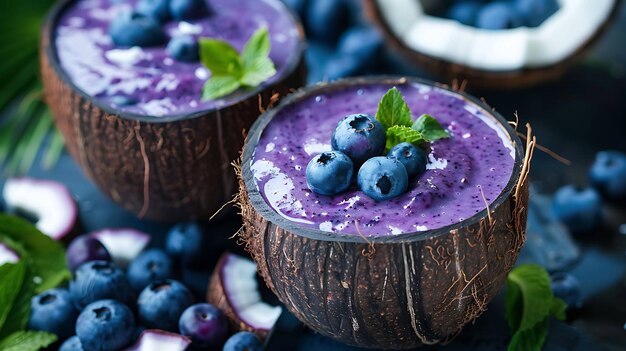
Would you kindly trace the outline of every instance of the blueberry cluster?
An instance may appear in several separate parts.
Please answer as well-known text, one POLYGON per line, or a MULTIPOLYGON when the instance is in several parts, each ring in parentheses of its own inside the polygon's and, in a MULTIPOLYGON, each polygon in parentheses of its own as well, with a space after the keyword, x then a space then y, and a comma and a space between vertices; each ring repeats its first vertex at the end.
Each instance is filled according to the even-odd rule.
POLYGON ((559 10, 559 5, 557 0, 496 0, 492 1, 478 0, 454 0, 446 13, 446 17, 457 21, 466 25, 484 29, 495 30, 511 29, 524 26, 529 27, 536 27, 540 25, 547 19, 559 10))
MULTIPOLYGON (((173 227, 168 235, 165 249, 153 248, 143 251, 132 260, 125 271, 112 261, 112 256, 98 239, 89 235, 79 236, 70 243, 67 251, 68 267, 74 274, 67 288, 53 288, 34 297, 31 302, 31 312, 28 325, 29 329, 52 332, 65 341, 60 347, 60 351, 103 350, 121 350, 136 341, 141 344, 140 336, 145 331, 175 333, 190 339, 192 347, 214 349, 223 345, 225 350, 262 350, 262 344, 254 334, 243 332, 233 335, 224 343, 228 336, 228 320, 221 310, 207 303, 197 303, 195 296, 185 285, 176 279, 180 269, 198 264, 203 259, 206 246, 201 228, 195 223, 184 223, 173 227)), ((136 349, 143 349, 140 344, 136 349)))
POLYGON ((384 127, 372 116, 365 114, 354 114, 345 117, 338 124, 332 135, 331 144, 333 151, 321 153, 313 158, 308 164, 306 170, 306 178, 310 189, 316 193, 329 196, 338 194, 348 189, 355 180, 362 192, 377 201, 386 200, 397 196, 407 191, 409 178, 417 176, 424 172, 426 167, 426 155, 424 151, 410 143, 405 142, 394 146, 386 156, 382 156, 386 145, 386 137, 384 127), (355 178, 355 168, 359 169, 355 178))
MULTIPOLYGON (((115 18, 109 26, 109 34, 116 46, 127 47, 147 47, 163 45, 169 40, 163 28, 163 24, 171 20, 184 21, 195 19, 208 15, 210 11, 205 0, 139 0, 133 10, 123 13, 115 18)), ((196 37, 189 35, 181 35, 170 39, 167 48, 168 55, 181 62, 197 62, 199 58, 199 45, 196 37)))

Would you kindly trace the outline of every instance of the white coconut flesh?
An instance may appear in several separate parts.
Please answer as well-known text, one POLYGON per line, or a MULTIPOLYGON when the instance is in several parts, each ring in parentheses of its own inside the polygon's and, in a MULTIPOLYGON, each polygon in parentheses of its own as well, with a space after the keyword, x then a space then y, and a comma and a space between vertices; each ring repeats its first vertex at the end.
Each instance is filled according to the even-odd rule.
POLYGON ((149 234, 132 229, 126 228, 122 228, 118 229, 106 229, 88 234, 96 238, 107 250, 116 264, 123 268, 125 267, 146 248, 151 239, 149 234))
POLYGON ((126 351, 184 351, 191 343, 190 339, 181 335, 159 330, 144 330, 142 333, 136 343, 132 346, 124 350, 126 351))
POLYGON ((560 62, 569 57, 588 41, 608 19, 617 0, 559 0, 560 7, 558 11, 543 22, 539 27, 531 28, 525 27, 503 30, 488 30, 476 28, 462 24, 454 20, 431 16, 425 13, 421 2, 416 0, 375 0, 385 22, 395 36, 409 48, 422 54, 479 70, 494 71, 506 71, 549 66, 560 62))
POLYGON ((13 264, 18 262, 19 258, 18 254, 6 245, 2 243, 0 243, 0 266, 4 265, 5 263, 9 263, 13 264))
POLYGON ((6 204, 11 209, 21 211, 37 219, 36 220, 35 227, 43 233, 58 241, 69 233, 75 225, 77 217, 77 207, 68 189, 62 184, 57 182, 45 180, 40 180, 29 178, 11 178, 6 181, 3 191, 3 197, 6 204))
POLYGON ((256 264, 250 260, 230 253, 222 266, 220 274, 224 293, 234 311, 241 321, 255 329, 260 330, 271 330, 282 312, 281 306, 272 306, 262 301, 262 298, 258 290, 258 285, 256 277, 257 271, 256 264))

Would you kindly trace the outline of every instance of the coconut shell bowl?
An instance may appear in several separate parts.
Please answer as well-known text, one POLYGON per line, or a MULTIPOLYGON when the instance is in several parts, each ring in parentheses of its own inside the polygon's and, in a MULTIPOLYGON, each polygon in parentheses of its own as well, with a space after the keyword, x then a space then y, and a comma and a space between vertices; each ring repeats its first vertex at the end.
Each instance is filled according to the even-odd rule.
POLYGON ((304 51, 304 35, 298 20, 292 17, 300 37, 294 57, 286 66, 280 78, 239 94, 237 98, 216 107, 184 114, 155 117, 122 111, 100 101, 77 86, 62 67, 55 43, 57 24, 65 10, 76 0, 61 0, 51 12, 42 30, 40 60, 46 100, 51 110, 58 128, 64 136, 68 151, 89 178, 114 201, 139 217, 163 221, 176 221, 195 218, 207 218, 231 199, 236 190, 236 178, 230 163, 238 157, 243 144, 245 132, 265 108, 287 93, 305 84, 304 51))
POLYGON ((280 104, 263 114, 253 125, 245 142, 241 163, 237 168, 240 184, 239 203, 244 223, 240 235, 266 283, 291 312, 315 331, 344 343, 367 348, 407 349, 450 341, 466 325, 478 317, 485 309, 490 300, 500 291, 525 239, 526 213, 528 197, 528 175, 533 143, 522 144, 514 129, 506 120, 481 101, 447 87, 416 79, 396 77, 351 78, 304 88, 283 99, 280 104), (337 91, 366 87, 371 84, 401 87, 408 84, 423 84, 440 89, 474 105, 498 125, 514 147, 514 163, 511 177, 499 196, 485 209, 462 221, 433 230, 384 236, 358 235, 324 231, 301 225, 278 213, 263 197, 251 168, 257 146, 264 130, 277 115, 301 101, 319 96, 327 96, 337 91))

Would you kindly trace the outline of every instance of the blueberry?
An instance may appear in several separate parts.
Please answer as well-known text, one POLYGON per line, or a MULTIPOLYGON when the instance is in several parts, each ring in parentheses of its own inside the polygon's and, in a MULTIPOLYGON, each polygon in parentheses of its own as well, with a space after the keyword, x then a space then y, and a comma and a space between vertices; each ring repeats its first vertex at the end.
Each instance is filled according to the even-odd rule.
POLYGON ((166 49, 168 54, 172 57, 178 61, 185 62, 195 62, 199 61, 199 45, 197 40, 193 36, 189 36, 185 35, 172 38, 168 44, 166 49))
POLYGON ((347 56, 339 54, 330 58, 326 63, 324 70, 323 79, 325 80, 332 81, 343 78, 359 75, 361 68, 362 64, 359 59, 353 56, 347 56))
POLYGON ((315 193, 323 195, 334 195, 343 192, 349 187, 352 182, 354 173, 354 167, 353 163, 348 156, 341 152, 337 151, 325 152, 314 157, 308 164, 306 170, 306 177, 309 188, 315 193))
POLYGON ((66 251, 66 255, 68 263, 68 268, 73 272, 81 265, 86 262, 98 260, 107 261, 111 261, 111 256, 101 242, 95 238, 88 235, 81 235, 72 240, 66 251))
POLYGON ((180 21, 200 18, 209 14, 209 9, 207 5, 206 0, 170 0, 170 13, 175 19, 180 21))
POLYGON ((60 340, 65 340, 74 334, 74 325, 79 312, 74 306, 68 289, 54 288, 35 296, 31 300, 31 306, 30 317, 28 323, 28 329, 45 331, 56 334, 60 340))
POLYGON ((135 296, 124 272, 113 263, 106 261, 91 261, 82 265, 76 270, 74 279, 69 283, 69 290, 73 301, 76 307, 81 309, 88 304, 98 300, 107 299, 114 299, 129 305, 133 303, 135 296))
POLYGON ((383 38, 380 32, 375 27, 369 26, 358 26, 347 30, 340 38, 337 49, 338 53, 342 55, 352 56, 358 59, 361 63, 360 67, 373 66, 380 55, 383 45, 383 38))
POLYGON ((387 157, 399 160, 405 167, 409 178, 422 174, 425 171, 427 160, 425 152, 421 149, 416 147, 412 144, 407 142, 403 142, 393 147, 387 155, 387 157))
POLYGON ((84 350, 81 343, 79 338, 75 335, 66 340, 60 347, 58 351, 84 351, 84 350))
POLYGON ((531 27, 536 27, 540 25, 548 18, 558 11, 559 5, 557 0, 514 0, 515 9, 523 19, 526 26, 531 27))
POLYGON ((515 10, 513 6, 507 2, 501 1, 494 2, 484 5, 479 12, 476 22, 476 27, 491 30, 499 30, 516 28, 522 26, 522 20, 519 14, 515 10))
POLYGON ((209 243, 208 237, 204 232, 201 226, 196 222, 183 222, 172 227, 168 233, 166 240, 166 251, 170 256, 180 262, 186 267, 201 267, 208 259, 207 254, 209 243))
POLYGON ((131 342, 135 328, 135 321, 131 310, 125 305, 115 300, 100 300, 87 305, 80 314, 76 323, 76 334, 85 350, 93 350, 110 351, 119 350, 131 342))
POLYGON ((357 180, 360 188, 366 195, 377 201, 386 200, 397 196, 405 192, 408 186, 408 175, 405 167, 398 159, 379 156, 367 160, 361 167, 358 172, 358 176, 357 180))
POLYGON ((602 203, 599 195, 593 188, 579 189, 571 185, 567 185, 558 189, 553 198, 552 203, 553 210, 556 217, 568 227, 572 233, 576 234, 589 232, 596 228, 602 219, 602 203))
POLYGON ((181 334, 190 337, 194 346, 199 347, 215 347, 222 344, 227 335, 228 329, 227 320, 224 314, 214 306, 206 303, 200 303, 191 306, 186 309, 181 316, 179 322, 179 329, 181 334))
POLYGON ((139 0, 136 5, 135 11, 139 13, 152 18, 162 23, 166 22, 170 20, 171 16, 169 8, 170 4, 170 0, 139 0))
POLYGON ((605 198, 612 200, 626 200, 626 154, 618 151, 602 151, 597 154, 594 162, 589 171, 589 179, 592 186, 600 192, 605 198))
POLYGON ((162 45, 166 40, 166 35, 159 23, 152 18, 136 12, 125 12, 114 19, 111 23, 108 30, 114 44, 118 46, 129 47, 135 46, 146 47, 162 45))
POLYGON ((553 293, 556 297, 561 298, 568 306, 568 308, 579 308, 581 305, 581 296, 580 285, 577 278, 570 274, 566 273, 557 273, 551 276, 552 281, 551 285, 553 293))
POLYGON ((127 272, 128 279, 131 286, 135 291, 139 293, 148 285, 153 282, 173 277, 174 273, 174 269, 172 259, 163 250, 154 248, 143 252, 130 263, 127 272))
POLYGON ((333 150, 341 151, 351 158, 355 165, 360 165, 368 159, 372 157, 381 155, 384 150, 386 140, 385 131, 382 125, 372 116, 365 114, 353 114, 346 117, 339 122, 332 135, 331 139, 331 143, 333 150))
POLYGON ((177 323, 181 315, 185 309, 194 303, 194 299, 192 293, 180 282, 173 280, 164 280, 152 283, 145 288, 140 294, 137 302, 138 306, 138 315, 142 325, 152 329, 160 329, 175 332, 177 327, 177 323))
POLYGON ((328 43, 335 43, 343 32, 348 26, 350 19, 350 8, 345 0, 316 0, 308 2, 306 13, 305 23, 308 35, 317 40, 328 43))
POLYGON ((302 19, 304 16, 306 12, 305 11, 308 1, 306 0, 283 0, 284 3, 294 12, 302 19))
POLYGON ((258 337, 254 334, 249 332, 242 331, 236 333, 229 338, 224 345, 223 351, 263 351, 264 348, 262 343, 258 337))
POLYGON ((478 14, 483 4, 477 0, 465 0, 456 2, 449 8, 446 14, 446 17, 457 21, 463 24, 470 26, 474 26, 476 22, 478 14))

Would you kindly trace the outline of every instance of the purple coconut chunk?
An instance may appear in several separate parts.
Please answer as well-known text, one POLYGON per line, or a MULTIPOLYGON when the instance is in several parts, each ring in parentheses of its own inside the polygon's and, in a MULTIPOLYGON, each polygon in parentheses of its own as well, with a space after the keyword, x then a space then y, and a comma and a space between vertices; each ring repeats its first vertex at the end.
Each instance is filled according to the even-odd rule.
POLYGON ((20 258, 18 254, 13 250, 9 247, 3 243, 0 243, 0 266, 4 265, 5 263, 9 263, 13 264, 18 262, 20 258))
POLYGON ((11 178, 6 181, 3 191, 3 197, 8 208, 26 213, 30 215, 36 219, 35 226, 43 233, 56 240, 61 240, 70 234, 76 223, 78 210, 75 202, 70 192, 63 184, 54 181, 29 178, 11 178))
POLYGON ((155 329, 149 329, 142 332, 136 343, 125 350, 126 351, 152 351, 156 350, 161 351, 185 351, 192 341, 187 337, 177 334, 155 329))
POLYGON ((94 232, 89 235, 97 239, 106 249, 114 262, 121 267, 125 267, 146 248, 151 239, 149 234, 134 229, 126 228, 120 228, 116 229, 106 229, 94 232))

